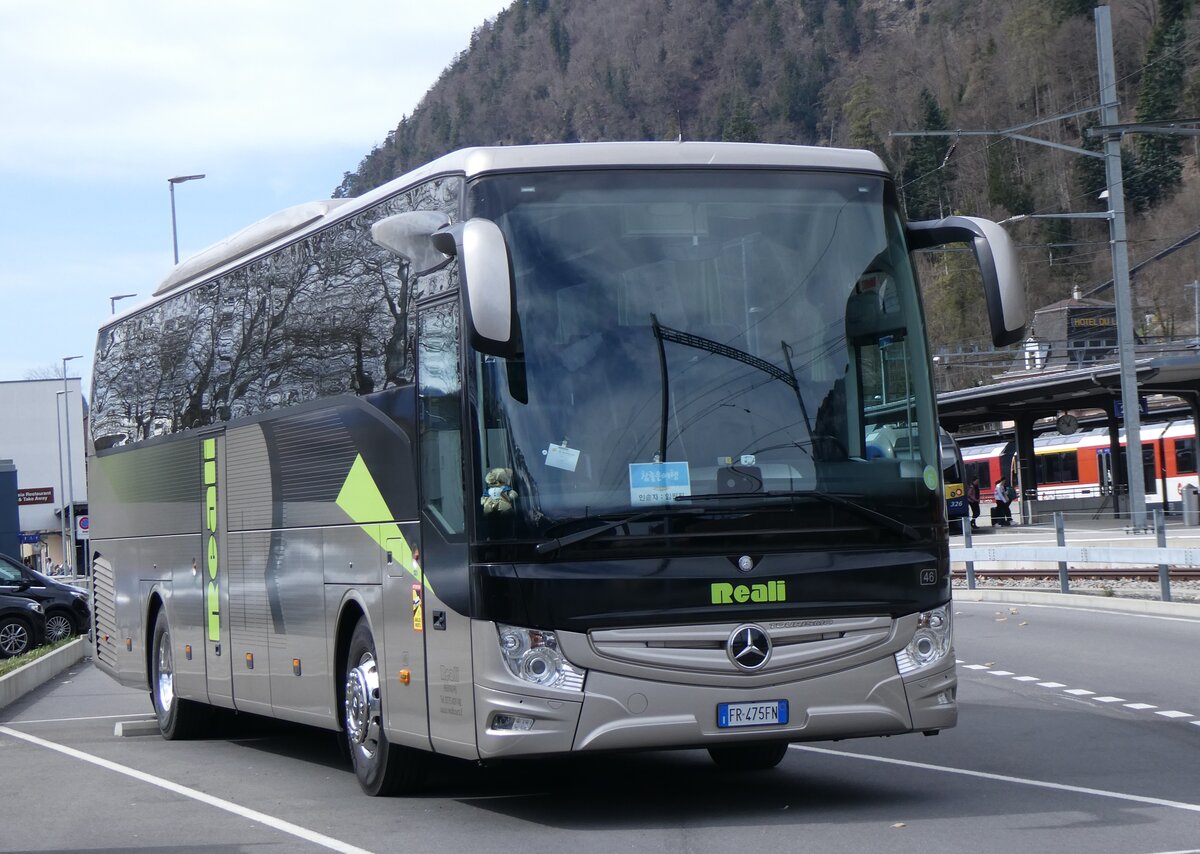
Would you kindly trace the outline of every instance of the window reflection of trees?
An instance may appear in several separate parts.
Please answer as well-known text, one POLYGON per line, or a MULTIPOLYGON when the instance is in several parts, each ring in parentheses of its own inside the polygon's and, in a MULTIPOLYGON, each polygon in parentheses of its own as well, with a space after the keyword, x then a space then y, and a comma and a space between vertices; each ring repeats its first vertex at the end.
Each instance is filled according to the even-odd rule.
POLYGON ((454 264, 412 280, 406 263, 373 244, 369 226, 383 217, 409 210, 439 210, 457 219, 461 180, 442 178, 395 196, 305 239, 204 284, 182 291, 102 332, 98 343, 93 390, 92 426, 98 449, 203 426, 327 396, 347 393, 366 394, 413 381, 414 351, 412 318, 416 301, 458 286, 454 264))

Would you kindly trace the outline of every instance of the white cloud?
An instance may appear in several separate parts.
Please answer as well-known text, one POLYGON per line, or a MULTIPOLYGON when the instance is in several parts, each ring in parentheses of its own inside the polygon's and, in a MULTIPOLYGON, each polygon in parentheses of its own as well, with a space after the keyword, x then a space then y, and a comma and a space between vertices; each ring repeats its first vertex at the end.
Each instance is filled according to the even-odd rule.
POLYGON ((0 379, 13 379, 57 362, 65 354, 88 353, 79 365, 86 375, 97 327, 110 314, 109 295, 132 292, 148 295, 171 267, 171 224, 166 177, 205 172, 207 179, 179 191, 179 251, 183 257, 282 207, 329 195, 342 177, 412 109, 441 73, 468 44, 471 32, 512 0, 453 0, 440 4, 394 0, 0 0, 0 251, 0 309, 13 318, 0 362, 0 379))
POLYGON ((82 0, 6 3, 4 27, 0 32, 0 98, 10 131, 0 136, 0 169, 43 170, 59 175, 132 174, 155 162, 170 171, 170 163, 201 159, 207 151, 237 152, 278 147, 320 149, 359 141, 364 152, 388 132, 468 41, 471 30, 506 5, 498 0, 460 0, 445 7, 392 0, 357 0, 336 4, 314 0, 242 0, 89 2, 82 0))

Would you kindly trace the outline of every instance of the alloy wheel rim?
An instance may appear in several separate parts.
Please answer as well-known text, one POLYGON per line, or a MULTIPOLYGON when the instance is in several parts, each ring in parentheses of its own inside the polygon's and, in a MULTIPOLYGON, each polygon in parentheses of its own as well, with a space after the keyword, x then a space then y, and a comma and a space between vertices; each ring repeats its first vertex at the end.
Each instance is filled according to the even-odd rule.
POLYGON ((0 628, 0 649, 9 655, 15 655, 24 651, 28 644, 28 635, 24 627, 16 623, 10 623, 0 628))
POLYGON ((368 652, 363 655, 358 665, 349 671, 346 679, 344 709, 345 727, 351 746, 367 760, 373 759, 379 749, 381 708, 377 667, 373 655, 368 652))
POLYGON ((170 637, 169 633, 164 633, 160 640, 158 652, 158 674, 157 678, 158 694, 158 703, 163 713, 169 713, 173 704, 173 660, 171 652, 170 637))
POLYGON ((68 637, 72 634, 72 629, 70 621, 64 616, 60 615, 56 615, 47 619, 46 628, 46 634, 48 642, 56 642, 64 639, 68 637))

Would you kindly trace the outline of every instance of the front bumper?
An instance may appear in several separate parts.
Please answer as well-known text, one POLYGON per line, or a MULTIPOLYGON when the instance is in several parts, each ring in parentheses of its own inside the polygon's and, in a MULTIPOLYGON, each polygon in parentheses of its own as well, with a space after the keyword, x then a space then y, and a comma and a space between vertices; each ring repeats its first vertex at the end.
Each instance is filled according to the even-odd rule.
POLYGON ((954 726, 957 718, 955 658, 952 652, 931 666, 900 677, 891 652, 854 666, 805 678, 793 678, 747 686, 693 684, 676 678, 672 681, 589 668, 583 693, 569 697, 532 696, 515 683, 510 687, 477 683, 475 690, 479 755, 484 759, 589 751, 702 747, 741 742, 776 740, 809 741, 933 731, 954 726), (717 704, 787 699, 791 717, 786 725, 724 729, 717 725, 717 704), (533 719, 528 731, 501 730, 492 726, 497 714, 533 719))

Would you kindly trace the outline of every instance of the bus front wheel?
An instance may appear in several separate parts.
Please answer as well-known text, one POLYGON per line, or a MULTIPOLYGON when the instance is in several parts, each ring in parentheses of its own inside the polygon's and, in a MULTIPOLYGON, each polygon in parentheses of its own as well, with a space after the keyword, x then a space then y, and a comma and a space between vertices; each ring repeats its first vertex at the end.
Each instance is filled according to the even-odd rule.
POLYGON ((708 748, 711 757, 718 766, 724 769, 738 771, 754 771, 771 769, 778 765, 787 753, 788 742, 768 742, 725 746, 708 748))
POLYGON ((384 730, 384 708, 375 646, 366 618, 361 617, 355 628, 348 649, 345 673, 343 726, 352 764, 361 787, 366 794, 373 796, 385 796, 410 792, 418 788, 424 777, 426 754, 420 751, 391 744, 384 730))

